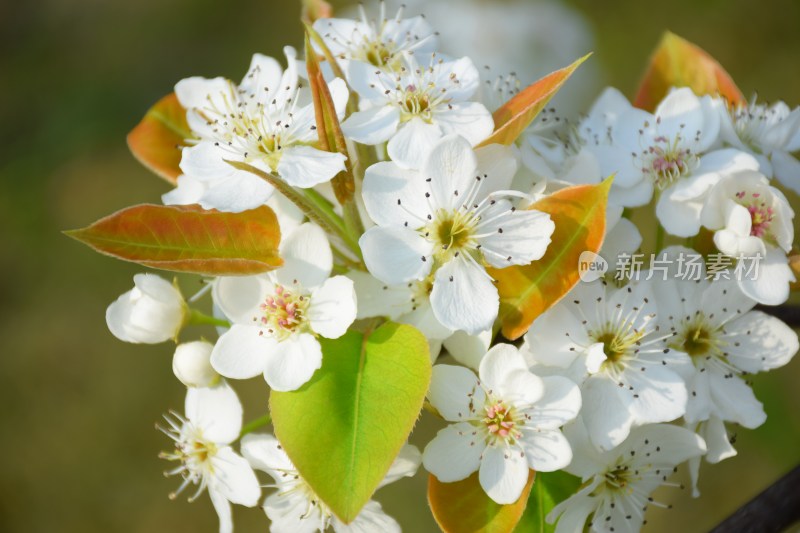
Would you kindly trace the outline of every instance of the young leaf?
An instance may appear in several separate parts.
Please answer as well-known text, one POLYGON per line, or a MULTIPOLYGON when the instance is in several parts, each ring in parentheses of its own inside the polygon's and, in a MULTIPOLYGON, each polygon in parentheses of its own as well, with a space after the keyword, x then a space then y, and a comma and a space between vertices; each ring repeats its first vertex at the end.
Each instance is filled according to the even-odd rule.
POLYGON ((241 275, 261 273, 278 267, 283 263, 278 254, 280 232, 277 219, 273 211, 267 206, 240 213, 227 213, 204 210, 197 206, 168 206, 144 204, 124 209, 102 219, 85 228, 65 232, 70 236, 109 256, 155 268, 174 271, 214 275, 241 275))
POLYGON ((175 94, 171 93, 160 100, 152 107, 148 111, 142 120, 127 136, 128 146, 136 158, 145 166, 172 184, 176 184, 177 177, 181 174, 179 167, 181 156, 181 149, 185 144, 185 140, 192 137, 192 133, 187 123, 186 116, 186 111, 180 104, 175 94))
POLYGON ((307 384, 293 392, 270 392, 270 408, 276 435, 304 479, 339 518, 346 522, 352 521, 371 497, 407 439, 422 407, 431 376, 428 344, 424 336, 411 326, 387 323, 366 335, 353 331, 336 340, 319 338, 323 354, 322 366, 307 384))
POLYGON ((495 111, 493 115, 496 130, 485 140, 480 145, 498 144, 511 145, 530 124, 577 68, 588 58, 590 54, 577 60, 569 66, 553 72, 528 86, 495 111))
POLYGON ((537 476, 531 469, 526 486, 517 502, 507 505, 502 505, 495 502, 487 495, 480 485, 477 472, 462 481, 447 483, 440 482, 435 476, 430 475, 428 485, 428 501, 437 524, 446 533, 511 533, 522 517, 529 500, 529 494, 537 476))
POLYGON ((659 45, 651 57, 649 66, 639 87, 634 102, 635 106, 652 112, 666 95, 671 87, 690 87, 697 95, 721 95, 733 104, 747 103, 744 97, 730 76, 717 61, 702 49, 688 41, 670 32, 665 32, 659 45))
POLYGON ((301 19, 304 23, 309 25, 318 19, 323 18, 329 18, 333 16, 333 8, 330 3, 329 3, 324 0, 302 0, 301 19))
POLYGON ((504 336, 509 339, 517 339, 526 332, 533 320, 562 298, 579 280, 579 257, 583 251, 598 252, 604 239, 606 204, 612 177, 599 184, 575 186, 560 190, 533 204, 531 208, 548 213, 555 224, 555 230, 546 253, 541 259, 524 266, 513 266, 502 269, 489 269, 489 273, 496 280, 500 298, 499 322, 504 336))
POLYGON ((576 492, 580 484, 579 478, 562 471, 557 472, 537 473, 536 479, 532 489, 524 512, 515 529, 516 533, 551 533, 555 532, 555 525, 546 523, 546 517, 555 506, 576 492))
POLYGON ((343 205, 351 199, 355 191, 355 184, 352 169, 352 164, 345 139, 340 126, 335 107, 330 91, 321 71, 318 57, 310 43, 309 35, 307 32, 305 42, 306 62, 309 81, 313 98, 320 149, 332 152, 339 152, 347 158, 345 162, 345 170, 334 177, 331 183, 338 201, 343 205))

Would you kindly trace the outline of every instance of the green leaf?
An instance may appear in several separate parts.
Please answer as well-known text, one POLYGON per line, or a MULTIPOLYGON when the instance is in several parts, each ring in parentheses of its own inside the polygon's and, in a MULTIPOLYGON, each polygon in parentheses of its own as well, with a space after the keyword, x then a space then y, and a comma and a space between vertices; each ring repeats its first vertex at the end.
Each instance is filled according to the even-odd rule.
POLYGON ((546 517, 555 506, 576 492, 580 484, 579 478, 562 471, 545 473, 537 472, 536 479, 529 496, 527 506, 521 518, 514 531, 518 533, 551 533, 555 531, 555 525, 546 523, 546 517))
POLYGON ((530 85, 521 91, 495 111, 493 115, 495 130, 480 146, 499 143, 506 145, 511 145, 530 124, 577 68, 588 58, 590 54, 577 60, 569 66, 553 72, 530 85))
POLYGON ((186 119, 186 111, 179 102, 175 94, 171 93, 160 100, 148 111, 142 120, 127 136, 127 141, 130 149, 136 158, 148 168, 172 184, 176 184, 177 178, 181 173, 179 166, 181 159, 181 147, 186 146, 185 141, 193 136, 186 119))
POLYGON ((667 94, 671 87, 690 87, 697 95, 722 95, 733 105, 746 104, 746 100, 731 77, 715 59, 696 45, 670 32, 665 32, 657 48, 651 57, 649 66, 643 78, 634 101, 635 106, 652 112, 667 94))
POLYGON ((442 483, 433 475, 429 475, 428 492, 428 501, 437 524, 446 533, 511 533, 521 518, 526 507, 529 503, 529 495, 532 485, 538 484, 538 475, 531 470, 527 483, 519 499, 513 504, 503 505, 496 503, 488 496, 480 485, 477 472, 463 480, 451 483, 442 483))
POLYGON ((513 266, 502 269, 488 269, 491 276, 496 279, 500 300, 499 321, 504 337, 515 340, 525 333, 535 319, 569 292, 579 281, 579 258, 583 251, 599 252, 605 233, 605 215, 607 198, 612 182, 612 177, 597 185, 582 185, 565 188, 533 204, 530 208, 548 213, 555 224, 555 230, 545 255, 539 260, 524 266, 513 266))
POLYGON ((289 392, 270 392, 270 407, 276 436, 302 476, 322 501, 344 522, 352 521, 371 497, 407 439, 421 410, 431 375, 428 343, 423 335, 411 326, 387 323, 367 335, 352 330, 337 340, 319 338, 323 354, 322 366, 302 388, 289 392))
POLYGON ((99 252, 119 259, 166 270, 214 275, 239 275, 254 274, 274 269, 282 265, 278 252, 280 229, 274 212, 267 206, 239 213, 226 213, 202 209, 198 206, 168 206, 144 204, 124 209, 102 219, 85 228, 64 232, 68 235, 88 245, 99 252))

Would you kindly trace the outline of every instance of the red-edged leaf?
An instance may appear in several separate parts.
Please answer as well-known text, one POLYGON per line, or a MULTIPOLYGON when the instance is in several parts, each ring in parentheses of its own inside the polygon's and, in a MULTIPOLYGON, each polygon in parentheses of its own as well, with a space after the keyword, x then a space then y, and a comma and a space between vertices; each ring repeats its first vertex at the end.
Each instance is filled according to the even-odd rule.
POLYGON ((267 271, 281 266, 282 261, 278 254, 280 232, 277 219, 273 211, 267 206, 240 213, 227 213, 202 209, 198 206, 168 206, 144 204, 124 209, 106 217, 85 228, 66 232, 70 236, 109 256, 155 268, 174 271, 214 275, 247 275, 267 271))
POLYGON ((345 156, 345 170, 336 175, 331 182, 337 200, 343 205, 353 197, 355 191, 355 185, 351 162, 345 138, 341 129, 332 97, 327 83, 324 78, 319 65, 319 59, 310 42, 310 36, 307 32, 305 41, 306 63, 315 111, 316 123, 320 149, 331 152, 339 152, 345 156))
POLYGON ((435 476, 429 474, 428 489, 428 501, 437 524, 446 533, 511 533, 519 521, 527 505, 530 492, 534 483, 535 473, 531 469, 526 486, 517 502, 507 505, 498 504, 489 498, 480 485, 477 472, 462 481, 447 483, 440 482, 435 476))
POLYGON ((185 140, 192 137, 192 133, 187 123, 186 116, 186 111, 180 104, 175 94, 171 93, 160 100, 148 111, 142 120, 127 136, 127 141, 130 149, 136 158, 145 166, 169 182, 175 184, 180 172, 179 165, 181 158, 181 149, 185 144, 185 140))
POLYGON ((318 19, 323 18, 331 18, 333 15, 333 8, 330 3, 329 3, 324 0, 302 0, 301 19, 303 22, 310 25, 318 19))
POLYGON ((670 32, 666 32, 651 58, 650 63, 638 90, 634 102, 635 106, 652 112, 666 95, 671 87, 690 87, 697 95, 721 95, 733 104, 744 104, 746 100, 730 76, 718 62, 706 52, 692 43, 670 32))
POLYGON ((493 115, 496 130, 487 139, 482 142, 481 146, 497 143, 507 145, 511 145, 529 125, 577 68, 588 58, 590 54, 583 57, 566 67, 551 73, 530 85, 524 89, 495 111, 493 115))
POLYGON ((587 251, 598 253, 603 241, 605 232, 605 215, 608 193, 611 186, 612 177, 597 185, 581 185, 563 189, 533 204, 530 208, 548 213, 556 226, 550 244, 543 258, 525 266, 513 266, 502 269, 488 269, 491 276, 497 280, 497 286, 500 297, 499 323, 504 336, 509 339, 517 339, 527 331, 533 320, 557 302, 579 282, 579 259, 582 252, 587 251))

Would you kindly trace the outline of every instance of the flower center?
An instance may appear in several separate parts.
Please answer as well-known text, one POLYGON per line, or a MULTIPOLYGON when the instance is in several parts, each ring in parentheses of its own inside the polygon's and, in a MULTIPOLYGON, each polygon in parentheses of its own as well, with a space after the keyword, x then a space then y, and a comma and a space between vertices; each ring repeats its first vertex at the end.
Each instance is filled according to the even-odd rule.
POLYGON ((647 148, 644 154, 644 171, 650 175, 659 190, 663 190, 678 179, 688 174, 696 164, 697 157, 688 149, 682 148, 680 144, 681 136, 676 136, 672 141, 663 136, 657 136, 655 140, 655 144, 647 148))
POLYGON ((632 480, 631 479, 630 469, 626 466, 618 466, 611 470, 607 471, 604 475, 604 480, 605 488, 610 491, 624 490, 632 480))
POLYGON ((774 209, 761 199, 760 193, 752 192, 740 191, 736 193, 736 197, 739 201, 740 205, 742 205, 749 211, 751 218, 751 230, 750 235, 755 237, 764 238, 769 236, 769 230, 774 217, 774 209))
POLYGON ((188 499, 192 501, 198 497, 207 486, 207 476, 214 474, 211 460, 216 454, 218 450, 217 445, 204 439, 201 430, 195 427, 183 418, 173 413, 174 419, 165 415, 165 420, 169 423, 169 428, 156 427, 175 442, 175 450, 171 452, 160 452, 159 457, 166 460, 180 462, 179 466, 166 472, 167 476, 179 475, 182 479, 182 483, 177 490, 169 494, 169 499, 174 499, 180 494, 191 484, 198 485, 197 491, 188 499))
POLYGON ((401 113, 406 121, 414 117, 420 117, 427 121, 431 119, 432 115, 432 104, 430 96, 428 92, 410 83, 402 93, 400 101, 401 113))
POLYGON ((678 329, 678 334, 670 345, 674 348, 687 354, 692 357, 695 364, 712 359, 718 360, 722 363, 727 364, 723 353, 724 341, 718 337, 719 328, 712 325, 701 311, 690 320, 684 321, 678 329))
POLYGON ((275 285, 274 293, 259 306, 264 315, 256 318, 269 330, 267 332, 281 340, 296 332, 301 331, 306 327, 306 316, 310 302, 309 298, 298 290, 292 291, 281 285, 275 285))
POLYGON ((522 435, 518 427, 522 422, 517 420, 516 414, 513 408, 508 408, 503 401, 490 401, 484 406, 485 416, 482 421, 488 430, 490 439, 507 443, 512 443, 522 435))
POLYGON ((590 334, 590 339, 597 343, 603 343, 603 349, 606 359, 601 365, 601 369, 607 371, 611 371, 624 369, 626 360, 634 356, 638 346, 641 342, 644 333, 636 330, 631 323, 627 321, 618 325, 608 324, 599 331, 590 334))
POLYGON ((435 258, 442 264, 457 255, 474 247, 474 241, 473 237, 478 222, 471 212, 458 210, 450 211, 441 209, 435 219, 427 226, 423 227, 422 231, 427 238, 436 245, 435 258))

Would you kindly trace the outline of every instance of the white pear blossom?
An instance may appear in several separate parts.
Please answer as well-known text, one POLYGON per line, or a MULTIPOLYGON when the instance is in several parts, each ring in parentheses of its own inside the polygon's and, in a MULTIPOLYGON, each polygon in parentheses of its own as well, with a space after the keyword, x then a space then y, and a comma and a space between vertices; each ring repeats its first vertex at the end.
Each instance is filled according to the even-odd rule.
POLYGON ((439 38, 422 15, 404 19, 404 5, 399 9, 393 18, 387 18, 385 2, 381 1, 378 19, 368 17, 362 5, 359 5, 360 20, 333 18, 316 20, 312 26, 322 38, 330 51, 339 63, 342 69, 347 71, 350 61, 360 61, 381 69, 392 70, 400 67, 402 63, 399 59, 399 55, 405 52, 413 52, 419 54, 428 54, 436 51, 439 38))
POLYGON ((718 140, 720 125, 719 114, 713 101, 709 96, 698 97, 688 88, 674 89, 659 105, 654 114, 632 107, 618 115, 610 131, 611 143, 603 148, 592 150, 600 163, 601 173, 607 175, 615 173, 615 184, 626 191, 617 191, 617 203, 627 207, 636 207, 648 204, 654 190, 664 191, 680 180, 691 177, 698 167, 700 156, 711 149, 718 140))
POLYGON ((376 164, 367 169, 363 187, 363 197, 367 211, 377 225, 366 231, 359 241, 367 267, 374 276, 390 286, 433 277, 430 300, 434 315, 444 327, 475 334, 490 328, 497 315, 499 303, 497 290, 485 269, 485 265, 501 268, 512 265, 527 264, 543 256, 555 227, 547 214, 533 210, 517 210, 510 199, 519 194, 506 190, 517 168, 512 149, 498 145, 492 145, 473 151, 466 139, 456 136, 448 136, 436 144, 427 157, 421 171, 405 170, 390 162, 376 164))
POLYGON ((211 365, 210 359, 214 344, 204 341, 194 341, 178 345, 173 356, 172 368, 175 375, 186 387, 212 387, 219 381, 220 377, 211 365))
POLYGON ((784 185, 800 195, 800 162, 790 153, 800 150, 800 108, 790 109, 782 100, 772 105, 759 104, 754 97, 750 104, 730 105, 722 104, 718 106, 721 114, 721 137, 724 142, 738 149, 752 154, 758 159, 760 166, 759 170, 768 177, 775 177, 784 185))
POLYGON ((153 344, 175 339, 186 321, 187 307, 183 297, 175 285, 154 274, 136 274, 134 278, 135 287, 122 295, 106 309, 106 324, 114 336, 126 342, 153 344))
MULTIPOLYGON (((346 524, 336 517, 301 476, 275 437, 268 434, 248 434, 242 440, 242 452, 253 467, 267 473, 274 479, 277 490, 264 500, 263 509, 271 522, 269 530, 273 533, 302 533, 325 532, 330 527, 337 533, 400 533, 400 527, 395 520, 384 512, 378 502, 370 500, 352 522, 346 524)), ((380 484, 379 488, 404 477, 412 477, 416 472, 421 460, 419 452, 415 446, 405 445, 380 484)))
POLYGON ((181 476, 182 480, 180 487, 170 495, 171 500, 175 498, 191 485, 198 486, 188 501, 193 501, 207 490, 220 520, 220 533, 232 533, 233 527, 230 503, 252 507, 257 504, 261 493, 259 483, 249 463, 232 449, 231 444, 238 439, 242 428, 242 407, 235 391, 224 381, 210 388, 189 388, 185 400, 185 417, 175 413, 163 416, 170 427, 159 428, 175 442, 175 451, 161 453, 162 458, 180 463, 165 474, 181 476))
MULTIPOLYGON (((317 135, 314 109, 308 88, 303 88, 299 82, 295 49, 286 46, 287 68, 284 72, 275 59, 258 54, 254 54, 247 74, 239 85, 220 77, 209 79, 198 77, 187 78, 176 83, 175 91, 179 101, 187 110, 187 120, 195 138, 187 140, 192 145, 183 149, 180 167, 185 175, 192 177, 204 187, 195 187, 201 194, 198 202, 202 207, 236 212, 254 208, 264 203, 273 192, 273 187, 254 174, 234 168, 225 161, 245 162, 267 173, 276 173, 290 185, 306 188, 329 180, 344 168, 344 155, 316 149, 317 135)), ((329 85, 338 116, 342 119, 349 94, 343 80, 335 79, 329 85)))
POLYGON ((565 427, 564 432, 573 448, 575 456, 572 462, 565 470, 580 477, 583 483, 577 493, 557 505, 546 518, 551 524, 557 520, 556 533, 572 533, 584 531, 587 526, 590 532, 635 532, 640 530, 645 522, 644 515, 649 506, 666 507, 649 496, 660 486, 679 486, 666 481, 678 465, 689 459, 701 456, 706 450, 706 445, 698 435, 678 426, 663 424, 654 424, 635 428, 619 446, 609 451, 599 452, 591 443, 581 418, 565 427))
POLYGON ((443 136, 457 134, 468 140, 471 145, 476 145, 492 133, 494 124, 491 114, 481 103, 469 101, 479 88, 479 73, 469 58, 450 60, 434 54, 417 55, 405 52, 397 58, 402 64, 393 73, 386 72, 366 63, 355 61, 350 64, 348 78, 352 87, 359 94, 361 110, 349 116, 342 124, 343 133, 356 142, 371 145, 387 142, 387 153, 394 163, 403 168, 420 168, 428 151, 443 136))
POLYGON ((753 308, 756 302, 742 293, 736 281, 723 279, 710 281, 704 277, 695 281, 672 278, 665 280, 657 280, 653 285, 659 310, 659 322, 662 330, 673 334, 668 343, 672 349, 687 354, 693 363, 680 368, 686 380, 689 398, 684 419, 691 424, 705 421, 713 417, 737 423, 751 429, 759 426, 767 419, 762 407, 743 378, 744 376, 777 368, 787 364, 799 349, 797 334, 780 320, 753 308))
POLYGON ((719 251, 726 255, 737 259, 748 258, 757 260, 757 268, 751 274, 740 276, 740 285, 745 294, 760 303, 768 305, 779 305, 787 300, 789 293, 789 283, 795 279, 785 255, 791 250, 794 236, 793 220, 794 212, 783 194, 777 189, 771 186, 766 178, 758 172, 750 170, 742 170, 717 183, 709 192, 707 200, 701 214, 703 225, 714 232, 714 242, 719 251))
POLYGON ((568 379, 556 376, 540 378, 528 370, 524 358, 513 345, 499 344, 490 349, 480 363, 479 378, 468 368, 446 365, 434 365, 428 399, 443 418, 452 424, 441 430, 423 451, 424 467, 442 482, 460 481, 478 470, 480 485, 490 498, 499 504, 509 504, 518 500, 528 479, 530 469, 546 472, 564 468, 572 459, 572 452, 559 428, 577 415, 581 407, 581 397, 577 386, 568 379))
POLYGON ((352 280, 342 276, 329 277, 332 266, 332 258, 329 244, 323 231, 314 224, 304 223, 281 242, 281 253, 285 266, 267 274, 242 277, 221 277, 216 280, 213 293, 215 303, 232 323, 230 329, 220 336, 211 355, 211 364, 221 375, 236 379, 247 379, 262 373, 272 389, 282 391, 295 390, 307 382, 322 363, 322 351, 317 337, 337 338, 344 334, 356 316, 356 298, 352 280))
POLYGON ((669 348, 665 342, 671 335, 659 330, 655 297, 646 283, 632 283, 619 289, 600 281, 580 283, 560 302, 536 319, 525 336, 524 348, 529 355, 534 371, 565 375, 580 384, 584 407, 582 412, 592 441, 600 450, 608 450, 620 444, 635 426, 675 420, 684 414, 687 401, 686 385, 675 369, 689 363, 688 356, 669 348))

